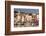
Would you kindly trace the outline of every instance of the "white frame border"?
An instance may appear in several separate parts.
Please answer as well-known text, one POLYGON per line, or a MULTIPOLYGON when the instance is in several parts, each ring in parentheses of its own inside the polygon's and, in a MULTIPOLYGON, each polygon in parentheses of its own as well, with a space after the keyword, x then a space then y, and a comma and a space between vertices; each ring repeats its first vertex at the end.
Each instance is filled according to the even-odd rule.
POLYGON ((40 6, 28 6, 16 5, 12 5, 10 6, 11 8, 11 26, 10 30, 13 31, 27 31, 32 30, 30 31, 35 30, 42 30, 42 15, 41 17, 42 13, 42 7, 40 6), (39 18, 40 22, 39 20, 39 26, 35 27, 23 27, 19 28, 21 27, 14 28, 14 8, 21 8, 32 9, 39 9, 39 18), (28 28, 28 29, 27 30, 27 28, 28 28), (31 28, 31 29, 30 30, 30 28, 31 28))

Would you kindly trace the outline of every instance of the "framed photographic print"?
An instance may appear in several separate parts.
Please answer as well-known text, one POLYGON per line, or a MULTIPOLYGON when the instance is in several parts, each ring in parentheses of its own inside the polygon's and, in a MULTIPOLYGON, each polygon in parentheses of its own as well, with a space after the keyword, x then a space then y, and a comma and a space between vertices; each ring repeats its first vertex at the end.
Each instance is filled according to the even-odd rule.
POLYGON ((45 10, 44 3, 40 3, 32 2, 24 2, 12 1, 5 1, 5 34, 8 35, 14 35, 23 34, 27 34, 40 33, 44 33, 45 31, 45 10))

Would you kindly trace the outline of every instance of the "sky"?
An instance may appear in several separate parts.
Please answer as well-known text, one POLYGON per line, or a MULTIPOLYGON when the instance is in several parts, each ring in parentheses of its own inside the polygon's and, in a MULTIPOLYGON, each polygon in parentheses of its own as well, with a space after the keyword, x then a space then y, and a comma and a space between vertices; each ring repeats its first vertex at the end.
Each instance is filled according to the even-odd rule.
POLYGON ((18 8, 14 8, 14 12, 15 11, 21 12, 19 11, 26 13, 39 13, 39 9, 28 9, 18 8))

